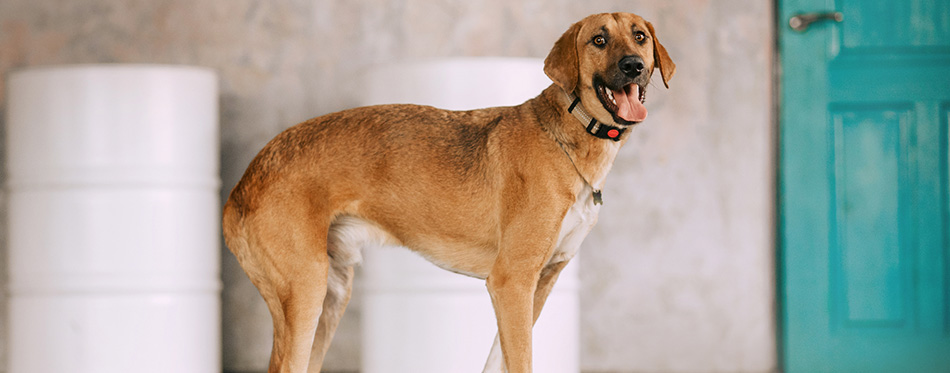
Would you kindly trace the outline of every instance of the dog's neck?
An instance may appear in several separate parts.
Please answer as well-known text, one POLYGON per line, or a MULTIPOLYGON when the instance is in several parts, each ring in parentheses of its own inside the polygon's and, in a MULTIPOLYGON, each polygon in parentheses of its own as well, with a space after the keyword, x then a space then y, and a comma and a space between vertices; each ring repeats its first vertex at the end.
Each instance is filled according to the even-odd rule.
POLYGON ((606 139, 619 142, 622 136, 629 126, 616 126, 606 123, 600 122, 588 114, 581 103, 581 99, 572 93, 561 91, 565 93, 562 96, 568 106, 568 112, 580 121, 581 125, 585 126, 585 130, 592 136, 602 139, 606 139))
MULTIPOLYGON (((598 191, 602 189, 607 175, 610 170, 619 150, 629 137, 624 134, 619 135, 619 141, 599 138, 590 135, 587 129, 573 113, 568 111, 571 103, 566 103, 564 91, 556 85, 550 85, 535 101, 535 105, 545 105, 554 109, 545 112, 558 114, 553 117, 539 117, 542 126, 559 144, 575 167, 582 179, 594 189, 598 191)), ((579 103, 573 111, 583 104, 579 103)))

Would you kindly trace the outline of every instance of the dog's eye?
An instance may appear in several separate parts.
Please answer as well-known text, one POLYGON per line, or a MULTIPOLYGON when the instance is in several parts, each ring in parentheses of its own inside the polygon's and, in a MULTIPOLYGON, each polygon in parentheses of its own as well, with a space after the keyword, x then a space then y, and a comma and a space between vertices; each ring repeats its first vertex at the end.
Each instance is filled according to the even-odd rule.
POLYGON ((606 38, 605 37, 601 35, 598 35, 594 37, 592 41, 596 46, 604 46, 607 42, 606 38))
POLYGON ((639 31, 635 33, 635 41, 638 42, 643 42, 646 38, 646 34, 641 31, 639 31))

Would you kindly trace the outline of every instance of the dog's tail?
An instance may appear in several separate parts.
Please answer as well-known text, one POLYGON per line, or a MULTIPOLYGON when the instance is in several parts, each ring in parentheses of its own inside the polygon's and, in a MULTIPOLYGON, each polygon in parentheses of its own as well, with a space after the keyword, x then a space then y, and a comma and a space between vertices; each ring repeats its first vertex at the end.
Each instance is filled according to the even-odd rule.
POLYGON ((235 193, 232 191, 231 195, 226 203, 222 212, 222 226, 225 243, 231 252, 240 260, 248 251, 248 243, 247 230, 244 223, 244 207, 239 198, 235 198, 235 193))

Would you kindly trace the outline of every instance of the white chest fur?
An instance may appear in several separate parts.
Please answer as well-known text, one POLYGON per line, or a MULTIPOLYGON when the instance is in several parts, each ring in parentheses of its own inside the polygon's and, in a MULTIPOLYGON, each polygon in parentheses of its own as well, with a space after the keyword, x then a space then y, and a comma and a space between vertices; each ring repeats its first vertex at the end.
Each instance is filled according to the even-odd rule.
POLYGON ((565 215, 559 234, 556 247, 549 263, 555 263, 569 260, 575 256, 583 240, 589 233, 597 221, 600 205, 594 205, 593 190, 590 185, 585 185, 577 197, 575 202, 565 215))

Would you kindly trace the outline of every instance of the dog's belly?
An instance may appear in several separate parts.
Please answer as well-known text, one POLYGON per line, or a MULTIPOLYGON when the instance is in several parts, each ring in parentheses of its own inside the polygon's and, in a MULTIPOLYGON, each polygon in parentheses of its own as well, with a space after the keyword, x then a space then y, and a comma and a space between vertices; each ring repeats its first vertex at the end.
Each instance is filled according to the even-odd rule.
MULTIPOLYGON (((362 252, 364 248, 387 247, 409 249, 406 245, 378 224, 356 216, 344 216, 337 219, 331 226, 328 238, 328 253, 334 261, 349 266, 357 265, 362 262, 362 252)), ((443 269, 472 277, 483 279, 487 277, 490 266, 491 258, 486 258, 486 250, 482 249, 452 247, 459 245, 445 242, 428 242, 425 246, 439 246, 440 250, 425 249, 416 247, 411 249, 430 262, 443 269), (446 253, 455 253, 455 255, 445 254, 446 253)))
MULTIPOLYGON (((367 247, 383 247, 387 246, 404 247, 406 246, 379 225, 357 216, 341 216, 331 226, 328 238, 328 253, 335 262, 350 266, 359 264, 362 260, 362 250, 367 247)), ((578 195, 575 202, 564 216, 559 233, 556 246, 548 262, 550 264, 570 260, 575 256, 583 240, 595 225, 600 206, 593 203, 592 187, 585 185, 578 195)), ((472 277, 483 279, 487 277, 487 269, 479 271, 464 268, 456 263, 461 257, 451 261, 436 257, 431 250, 414 250, 432 263, 444 269, 472 277)), ((461 249, 463 250, 441 250, 443 251, 465 253, 485 252, 482 250, 461 249)), ((473 261, 476 257, 471 257, 461 261, 473 261)))
POLYGON ((582 242, 596 223, 600 205, 595 205, 593 198, 593 190, 589 185, 585 185, 578 195, 576 200, 566 214, 562 222, 556 247, 552 256, 548 263, 549 264, 570 260, 575 256, 582 242))

